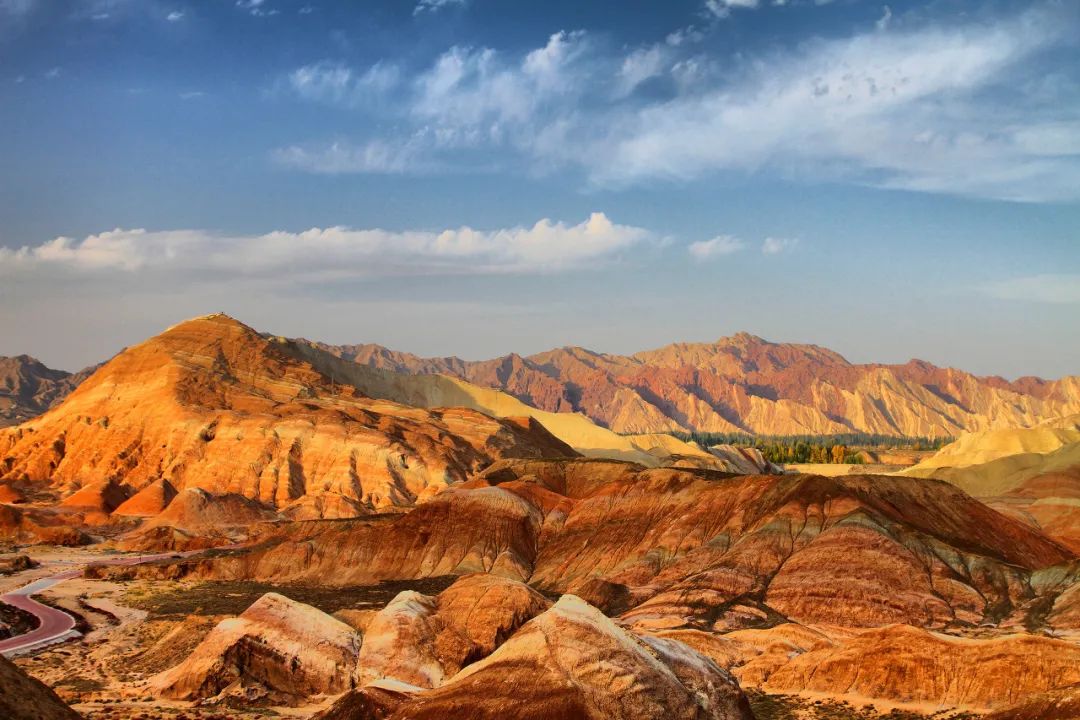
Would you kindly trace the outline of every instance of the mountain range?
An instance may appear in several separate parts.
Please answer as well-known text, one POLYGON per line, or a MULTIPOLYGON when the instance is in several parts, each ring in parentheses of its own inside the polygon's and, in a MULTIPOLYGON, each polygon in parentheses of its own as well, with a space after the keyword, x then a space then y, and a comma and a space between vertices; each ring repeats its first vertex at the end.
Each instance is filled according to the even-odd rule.
MULTIPOLYGON (((568 350, 504 360, 516 373, 450 359, 427 361, 378 349, 338 348, 265 334, 221 313, 184 321, 116 355, 41 414, 0 431, 0 541, 35 553, 42 544, 64 554, 55 571, 70 579, 71 563, 96 561, 62 594, 97 634, 15 663, 71 700, 111 705, 137 698, 220 707, 308 707, 323 720, 435 717, 580 717, 762 719, 777 698, 896 704, 946 717, 1072 702, 1080 680, 1080 538, 1077 534, 1080 415, 1041 417, 1071 407, 1075 379, 1007 381, 921 366, 859 366, 821 348, 772 344, 745 334, 708 346, 678 346, 624 358, 568 350), (607 408, 579 384, 592 377, 631 394, 647 373, 694 380, 713 390, 753 387, 762 402, 811 408, 813 399, 887 373, 888 400, 863 398, 879 415, 941 418, 944 409, 986 429, 967 434, 904 471, 884 475, 885 466, 844 466, 837 477, 783 471, 748 448, 697 445, 660 432, 618 434, 580 411, 607 408), (562 393, 546 407, 515 383, 529 379, 562 393), (157 552, 149 563, 111 557, 116 551, 157 552), (132 601, 153 614, 116 617, 132 601)), ((19 675, 29 697, 48 694, 19 675)), ((657 413, 663 404, 637 395, 657 413)))
MULTIPOLYGON (((505 392, 533 408, 554 413, 580 412, 598 425, 621 434, 687 432, 779 435, 865 433, 907 437, 954 437, 966 432, 1037 425, 1041 419, 1080 413, 1080 375, 1053 380, 1025 376, 1012 382, 997 376, 984 377, 914 359, 904 364, 854 364, 836 352, 814 345, 770 342, 746 332, 709 343, 678 343, 630 355, 604 354, 578 347, 566 347, 527 356, 512 354, 490 360, 468 361, 453 357, 425 358, 373 344, 333 345, 303 340, 298 341, 353 363, 404 374, 441 374, 505 392)), ((0 423, 10 424, 42 412, 89 374, 86 370, 73 376, 50 370, 25 356, 1 360, 5 373, 7 411, 0 404, 0 423)))

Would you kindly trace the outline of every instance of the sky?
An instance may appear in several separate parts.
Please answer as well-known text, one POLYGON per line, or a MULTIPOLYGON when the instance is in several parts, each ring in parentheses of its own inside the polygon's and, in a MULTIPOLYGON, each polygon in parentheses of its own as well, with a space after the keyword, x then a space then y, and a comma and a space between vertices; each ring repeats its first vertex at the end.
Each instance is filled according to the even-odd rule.
POLYGON ((99 361, 186 318, 222 310, 262 331, 335 343, 376 342, 413 353, 477 359, 571 345, 620 354, 747 331, 775 341, 823 344, 856 362, 906 362, 910 357, 1002 377, 1080 375, 1080 4, 1074 1, 894 0, 545 0, 0 0, 0 355, 28 354, 68 371, 99 361))

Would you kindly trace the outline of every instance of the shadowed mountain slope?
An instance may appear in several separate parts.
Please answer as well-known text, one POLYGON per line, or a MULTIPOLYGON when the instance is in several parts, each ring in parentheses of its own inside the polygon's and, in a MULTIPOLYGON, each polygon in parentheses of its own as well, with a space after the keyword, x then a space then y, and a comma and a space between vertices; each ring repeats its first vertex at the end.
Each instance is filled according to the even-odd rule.
POLYGON ((92 374, 96 367, 88 368, 74 374, 49 368, 36 359, 26 355, 10 357, 0 357, 0 427, 18 424, 42 413, 59 403, 83 381, 92 374))

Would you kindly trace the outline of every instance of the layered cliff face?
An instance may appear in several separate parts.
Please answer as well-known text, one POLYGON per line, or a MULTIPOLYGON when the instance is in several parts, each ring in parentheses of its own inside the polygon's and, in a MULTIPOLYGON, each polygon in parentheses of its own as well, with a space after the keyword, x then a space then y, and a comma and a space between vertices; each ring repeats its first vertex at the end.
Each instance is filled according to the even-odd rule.
POLYGON ((902 436, 951 437, 967 431, 1036 425, 1041 419, 1080 412, 1080 377, 1068 377, 1054 382, 1027 377, 1011 383, 999 378, 985 378, 915 360, 903 365, 853 365, 837 353, 812 345, 770 343, 745 332, 710 344, 679 343, 629 356, 606 355, 571 346, 527 357, 512 355, 489 361, 470 362, 452 358, 425 359, 373 345, 318 347, 357 363, 404 373, 442 373, 505 391, 535 407, 554 412, 577 411, 619 433, 647 433, 672 431, 745 432, 776 435, 863 432, 902 436))
POLYGON ((0 427, 14 425, 41 414, 60 402, 97 368, 88 368, 75 374, 49 368, 36 359, 26 355, 10 357, 0 357, 0 427))
POLYGON ((500 457, 574 456, 574 451, 531 420, 501 420, 467 409, 426 410, 369 398, 321 373, 288 342, 269 340, 229 317, 218 315, 190 320, 118 355, 89 378, 59 406, 29 423, 0 432, 0 480, 28 487, 48 487, 59 500, 101 483, 123 485, 125 495, 163 480, 178 491, 196 487, 214 494, 235 493, 278 510, 319 495, 342 500, 321 505, 355 514, 411 504, 463 479, 500 457))
POLYGON ((1033 571, 1071 561, 1073 553, 1019 522, 995 512, 946 483, 887 477, 729 476, 697 470, 646 470, 629 464, 592 461, 502 461, 471 482, 447 491, 402 517, 286 527, 255 549, 217 558, 179 561, 180 574, 223 579, 251 578, 346 585, 482 571, 524 581, 549 592, 573 592, 640 628, 664 627, 671 622, 708 631, 774 623, 779 619, 867 627, 899 622, 932 628, 1003 622, 1009 617, 1026 618, 1037 594, 1030 583, 1033 571))

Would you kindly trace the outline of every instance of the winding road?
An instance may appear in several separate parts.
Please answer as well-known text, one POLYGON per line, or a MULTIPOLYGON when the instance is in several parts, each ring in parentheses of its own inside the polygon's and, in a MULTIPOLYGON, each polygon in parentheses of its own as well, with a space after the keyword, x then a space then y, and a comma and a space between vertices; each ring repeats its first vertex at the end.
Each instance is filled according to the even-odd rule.
POLYGON ((75 629, 76 621, 70 614, 34 600, 32 596, 42 592, 65 580, 82 576, 84 569, 87 565, 129 565, 182 555, 189 555, 199 551, 191 551, 184 553, 167 553, 152 555, 131 556, 98 560, 37 580, 6 594, 0 595, 0 601, 31 613, 39 619, 39 626, 33 630, 0 641, 0 655, 9 656, 79 636, 79 632, 75 629))

